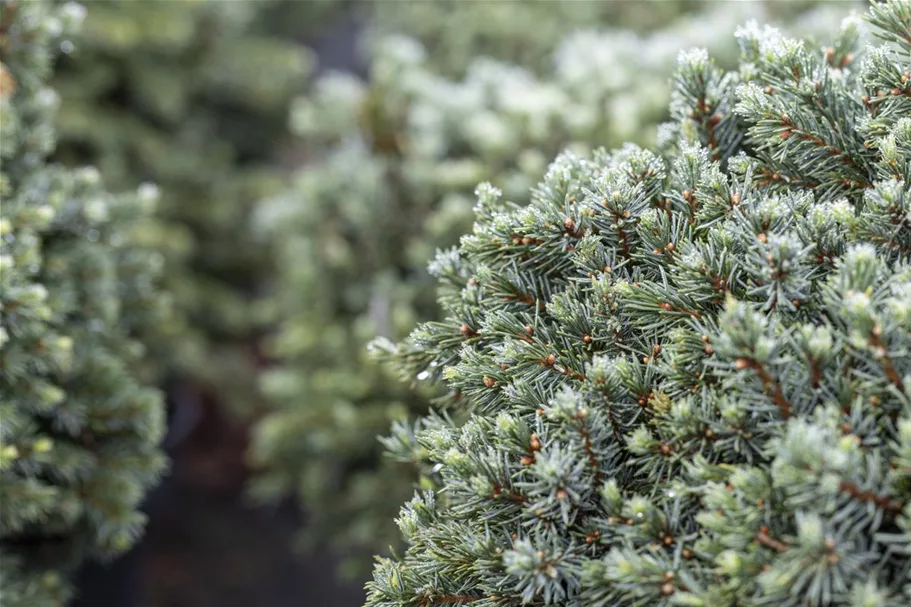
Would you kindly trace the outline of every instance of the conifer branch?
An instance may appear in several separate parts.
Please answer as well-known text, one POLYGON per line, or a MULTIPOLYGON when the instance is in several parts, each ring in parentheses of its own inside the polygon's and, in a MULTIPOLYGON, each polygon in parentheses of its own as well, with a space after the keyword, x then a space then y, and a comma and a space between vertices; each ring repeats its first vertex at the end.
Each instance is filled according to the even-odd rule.
POLYGON ((745 357, 739 358, 735 361, 735 367, 739 369, 750 369, 755 371, 765 390, 779 410, 781 416, 785 419, 790 417, 792 408, 791 404, 784 395, 781 385, 774 378, 762 362, 752 358, 745 357))
POLYGON ((786 552, 789 548, 788 544, 773 538, 769 535, 767 530, 761 530, 755 537, 756 541, 766 547, 780 553, 786 552))

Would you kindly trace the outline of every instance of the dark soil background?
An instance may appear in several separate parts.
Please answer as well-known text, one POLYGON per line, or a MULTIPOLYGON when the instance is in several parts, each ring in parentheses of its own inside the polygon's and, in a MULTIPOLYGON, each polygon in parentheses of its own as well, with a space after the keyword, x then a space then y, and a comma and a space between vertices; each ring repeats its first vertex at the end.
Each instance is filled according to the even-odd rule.
POLYGON ((246 428, 228 417, 213 403, 202 403, 194 429, 171 452, 172 470, 146 503, 150 521, 143 541, 130 553, 109 565, 91 564, 84 569, 79 578, 80 596, 72 607, 356 607, 363 604, 364 594, 362 583, 342 583, 335 575, 336 558, 327 552, 305 555, 294 551, 294 534, 306 523, 291 503, 273 509, 252 506, 243 493, 246 476, 242 458, 246 444, 246 428))

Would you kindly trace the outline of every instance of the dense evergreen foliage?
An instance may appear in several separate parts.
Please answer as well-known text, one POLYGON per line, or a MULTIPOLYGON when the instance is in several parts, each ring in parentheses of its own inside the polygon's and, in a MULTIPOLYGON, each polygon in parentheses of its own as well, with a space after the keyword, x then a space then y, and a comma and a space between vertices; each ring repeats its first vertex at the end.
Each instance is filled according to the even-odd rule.
POLYGON ((379 559, 367 601, 371 606, 494 605, 631 606, 899 606, 911 603, 911 116, 911 4, 906 0, 874 3, 868 17, 879 44, 860 51, 861 24, 848 19, 832 45, 823 48, 752 24, 737 31, 742 60, 736 72, 719 70, 703 49, 681 53, 670 107, 674 122, 662 129, 657 153, 631 145, 587 159, 568 151, 556 159, 529 201, 508 201, 489 183, 478 187, 474 231, 432 264, 448 319, 421 325, 403 345, 376 344, 393 367, 410 380, 439 380, 450 392, 414 429, 401 424, 387 443, 398 457, 432 465, 434 489, 422 492, 403 508, 397 522, 409 546, 400 556, 379 559))
MULTIPOLYGON (((416 470, 382 461, 378 435, 387 434, 390 422, 425 414, 431 393, 413 394, 368 359, 365 346, 375 334, 401 340, 415 323, 439 315, 425 262, 437 248, 451 247, 470 228, 475 184, 488 179, 514 200, 527 200, 529 190, 544 174, 548 161, 566 145, 586 156, 596 145, 620 145, 624 140, 654 141, 654 125, 666 117, 669 78, 678 49, 701 42, 736 65, 737 45, 728 32, 748 18, 788 13, 785 6, 721 3, 700 14, 674 19, 682 8, 673 4, 651 5, 671 25, 640 35, 618 28, 631 21, 648 25, 639 3, 469 3, 419 2, 377 4, 368 84, 348 74, 326 73, 294 107, 292 126, 313 153, 292 188, 264 204, 258 217, 265 238, 275 250, 277 270, 269 314, 281 326, 265 347, 278 364, 263 377, 263 389, 273 409, 257 429, 250 459, 259 470, 254 491, 265 498, 297 494, 311 518, 310 539, 331 539, 334 545, 381 550, 398 540, 392 517, 417 482, 416 470), (502 57, 477 56, 463 65, 456 49, 477 38, 476 52, 502 57), (597 16, 611 26, 571 32, 573 26, 589 25, 597 16), (506 19, 509 6, 519 11, 515 22, 506 19), (409 36, 377 34, 395 28, 409 36), (452 29, 437 31, 453 17, 452 29), (565 32, 561 42, 551 28, 565 32)), ((841 5, 836 10, 793 11, 792 27, 803 32, 835 22, 845 13, 841 5)))
POLYGON ((47 162, 57 140, 53 122, 60 98, 47 84, 58 49, 72 44, 62 36, 81 20, 85 9, 78 5, 4 0, 0 5, 0 253, 0 505, 0 601, 5 607, 61 605, 68 593, 67 577, 85 556, 110 557, 128 548, 142 529, 145 517, 136 509, 148 487, 156 480, 166 463, 157 446, 164 430, 164 410, 160 394, 139 380, 143 347, 137 338, 151 336, 167 318, 167 307, 159 294, 160 255, 135 242, 135 228, 152 210, 155 194, 147 187, 131 195, 115 196, 104 189, 96 168, 68 169, 47 162))

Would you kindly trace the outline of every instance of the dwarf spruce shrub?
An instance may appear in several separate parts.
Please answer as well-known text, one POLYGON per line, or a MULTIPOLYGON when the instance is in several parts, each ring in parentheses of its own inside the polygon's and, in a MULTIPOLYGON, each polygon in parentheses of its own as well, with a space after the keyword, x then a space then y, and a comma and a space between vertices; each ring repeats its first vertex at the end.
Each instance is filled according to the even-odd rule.
POLYGON ((54 116, 60 100, 48 83, 53 60, 70 27, 80 21, 84 10, 76 4, 3 1, 0 5, 0 311, 0 599, 4 606, 40 607, 63 604, 69 592, 66 578, 84 557, 110 557, 128 548, 142 529, 145 517, 136 509, 148 487, 156 480, 166 463, 157 446, 164 430, 164 409, 160 394, 139 380, 143 348, 137 338, 149 334, 167 313, 158 292, 159 257, 133 241, 133 227, 150 212, 154 200, 148 187, 133 195, 114 196, 104 189, 95 168, 71 170, 47 162, 55 144, 54 116))
POLYGON ((752 24, 737 31, 742 56, 739 70, 722 72, 702 50, 681 53, 670 107, 675 122, 663 129, 658 153, 630 145, 586 159, 568 152, 557 158, 527 204, 508 202, 490 185, 478 186, 475 225, 456 250, 442 252, 431 266, 448 319, 421 325, 403 345, 376 344, 393 368, 412 380, 437 380, 450 392, 415 428, 400 426, 386 442, 398 457, 427 460, 436 486, 404 505, 397 522, 409 547, 396 556, 378 560, 366 603, 372 606, 474 605, 649 606, 899 606, 911 603, 911 72, 911 4, 906 0, 873 3, 866 18, 878 44, 859 51, 862 24, 848 19, 832 45, 822 48, 752 24))
MULTIPOLYGON (((514 201, 524 201, 552 158, 567 145, 583 156, 599 145, 654 142, 654 126, 667 117, 668 82, 678 49, 701 42, 736 66, 737 46, 729 31, 752 16, 769 18, 778 5, 724 3, 642 35, 618 29, 616 24, 636 20, 642 7, 635 3, 391 2, 377 4, 377 23, 371 33, 393 28, 393 14, 400 10, 399 34, 374 40, 368 83, 348 74, 328 72, 316 80, 309 94, 295 102, 290 125, 312 153, 290 189, 262 204, 257 215, 258 226, 274 252, 276 272, 273 289, 263 304, 279 329, 265 341, 264 350, 276 362, 261 378, 270 411, 256 428, 250 460, 256 470, 254 493, 269 500, 288 495, 298 497, 310 517, 306 538, 373 553, 399 540, 392 520, 401 503, 412 494, 421 469, 384 461, 377 436, 387 433, 390 422, 426 414, 432 390, 415 395, 367 357, 365 345, 376 335, 402 340, 418 321, 437 318, 433 281, 424 268, 436 249, 452 247, 471 225, 475 185, 488 179, 514 201), (459 69, 449 61, 471 31, 488 42, 482 49, 500 58, 477 56, 459 69), (558 43, 546 30, 557 23, 545 9, 575 12, 563 29, 582 23, 592 28, 564 34, 558 43), (508 8, 545 23, 522 34, 503 19, 508 8), (451 16, 455 6, 459 24, 436 38, 429 33, 451 16), (599 24, 581 20, 586 10, 603 10, 599 24), (549 56, 532 60, 526 52, 546 50, 549 56)), ((796 11, 790 26, 801 33, 838 20, 847 13, 841 5, 837 10, 796 11)), ((665 18, 673 17, 677 8, 657 4, 665 18)))

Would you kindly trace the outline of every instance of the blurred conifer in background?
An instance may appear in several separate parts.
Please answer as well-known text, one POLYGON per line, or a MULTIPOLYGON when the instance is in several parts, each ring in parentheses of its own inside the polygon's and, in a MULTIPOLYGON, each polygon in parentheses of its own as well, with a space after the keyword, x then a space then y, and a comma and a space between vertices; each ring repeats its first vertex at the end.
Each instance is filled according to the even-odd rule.
POLYGON ((225 2, 214 0, 113 0, 89 3, 85 26, 74 40, 75 47, 61 62, 53 82, 66 102, 59 115, 60 142, 55 157, 69 165, 95 163, 113 186, 132 187, 148 182, 160 189, 160 206, 154 221, 145 223, 139 237, 165 254, 165 277, 178 311, 165 342, 151 345, 162 376, 192 377, 218 396, 219 402, 247 411, 254 400, 256 352, 252 346, 256 323, 250 304, 262 281, 271 274, 269 257, 250 235, 250 215, 257 200, 282 188, 288 170, 281 154, 285 149, 289 100, 304 90, 315 59, 296 39, 273 32, 282 21, 282 10, 310 8, 319 15, 331 7, 324 2, 289 3, 276 0, 225 2))

